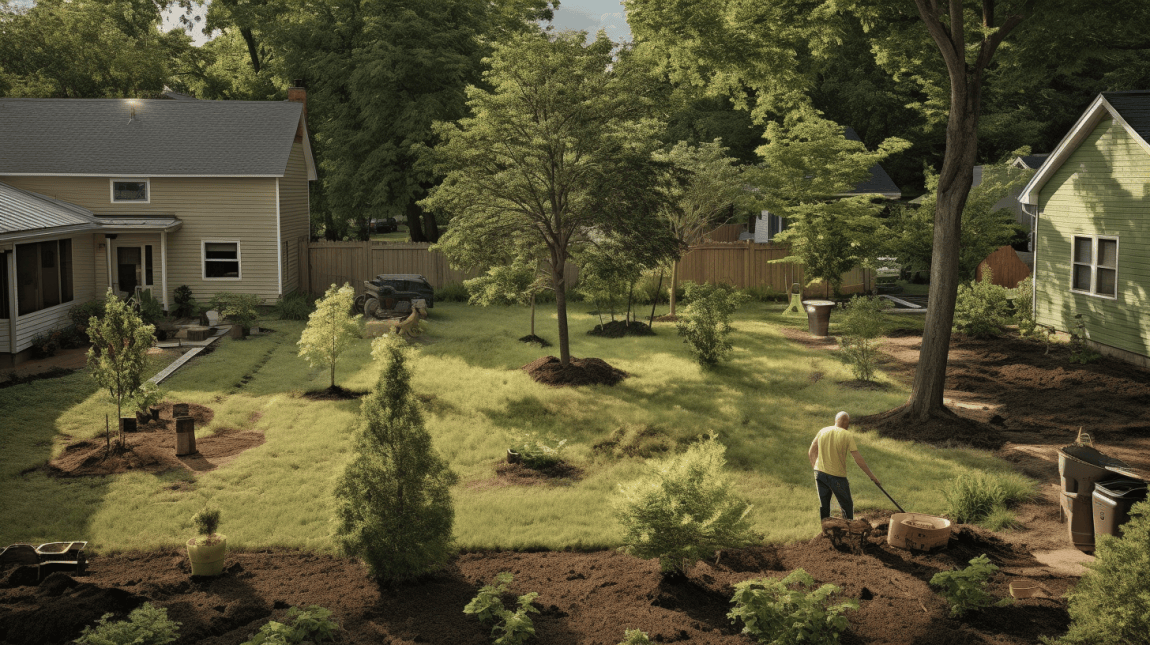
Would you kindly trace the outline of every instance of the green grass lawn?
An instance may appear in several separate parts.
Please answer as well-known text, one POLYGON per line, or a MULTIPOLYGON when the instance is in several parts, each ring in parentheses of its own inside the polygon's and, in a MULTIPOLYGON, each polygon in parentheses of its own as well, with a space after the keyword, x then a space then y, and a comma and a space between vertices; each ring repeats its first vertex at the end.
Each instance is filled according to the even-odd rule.
MULTIPOLYGON (((632 375, 616 387, 552 388, 534 383, 518 367, 558 348, 543 350, 515 341, 528 332, 528 310, 442 303, 433 308, 422 343, 411 359, 414 389, 427 401, 424 419, 438 449, 461 479, 454 489, 457 544, 462 548, 592 548, 617 545, 621 533, 608 503, 617 485, 642 473, 643 460, 594 452, 591 447, 619 429, 655 431, 677 446, 714 432, 724 444, 740 491, 753 502, 756 527, 774 542, 809 538, 818 531, 817 499, 806 453, 813 435, 843 408, 856 417, 892 408, 906 400, 908 390, 896 383, 879 392, 842 387, 851 372, 828 351, 803 348, 781 337, 779 325, 806 327, 805 317, 782 318, 780 303, 750 303, 737 314, 732 360, 708 372, 691 361, 672 324, 656 325, 656 338, 599 339, 585 335, 599 320, 581 303, 571 305, 572 355, 602 358, 632 375), (516 435, 529 430, 568 439, 566 458, 584 471, 581 480, 563 485, 522 487, 494 485, 495 467, 516 435)), ((221 529, 233 547, 287 545, 333 551, 331 514, 333 485, 349 457, 359 402, 311 401, 300 394, 327 386, 327 370, 311 368, 295 354, 302 323, 266 321, 276 332, 242 341, 224 338, 214 353, 195 359, 163 384, 169 400, 204 404, 216 410, 214 421, 197 432, 201 438, 221 428, 254 428, 265 432, 266 443, 244 453, 222 468, 194 476, 184 471, 59 480, 34 470, 69 440, 94 436, 103 431, 105 414, 115 410, 85 372, 0 390, 0 499, 0 544, 86 538, 100 550, 144 549, 184 541, 193 534, 189 517, 208 501, 223 509, 221 529)), ((909 511, 942 512, 942 486, 963 471, 1008 471, 1008 464, 979 451, 935 448, 883 439, 871 433, 859 437, 860 449, 889 492, 909 511)), ((381 366, 372 363, 367 339, 346 352, 337 369, 338 384, 365 391, 377 381, 381 366)), ((889 501, 852 465, 856 508, 890 508, 889 501)), ((555 342, 555 318, 542 309, 536 333, 555 342)), ((891 316, 892 326, 922 325, 920 320, 891 316)))

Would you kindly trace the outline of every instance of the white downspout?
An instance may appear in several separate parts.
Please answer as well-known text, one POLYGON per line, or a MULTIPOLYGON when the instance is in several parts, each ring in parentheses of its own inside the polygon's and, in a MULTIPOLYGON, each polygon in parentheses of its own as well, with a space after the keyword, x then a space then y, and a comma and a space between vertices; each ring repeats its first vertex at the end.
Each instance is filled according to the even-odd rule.
POLYGON ((1033 265, 1032 278, 1032 320, 1037 322, 1037 278, 1038 258, 1037 254, 1038 244, 1038 240, 1037 235, 1040 211, 1035 204, 1034 208, 1032 234, 1033 252, 1032 261, 1033 265))
POLYGON ((17 301, 16 258, 16 248, 14 244, 12 250, 5 254, 5 260, 8 264, 8 270, 9 284, 3 287, 9 290, 10 295, 9 302, 9 350, 14 357, 17 353, 17 301))
POLYGON ((112 239, 105 236, 105 241, 107 264, 107 272, 108 288, 112 290, 113 286, 112 259, 112 239))
POLYGON ((167 231, 161 231, 161 284, 163 295, 163 305, 165 313, 170 311, 167 277, 167 263, 166 259, 167 239, 167 231))
POLYGON ((278 289, 277 296, 283 297, 283 269, 282 262, 283 258, 282 247, 281 224, 280 201, 280 180, 277 176, 276 181, 275 201, 276 207, 276 238, 277 260, 277 271, 278 289))

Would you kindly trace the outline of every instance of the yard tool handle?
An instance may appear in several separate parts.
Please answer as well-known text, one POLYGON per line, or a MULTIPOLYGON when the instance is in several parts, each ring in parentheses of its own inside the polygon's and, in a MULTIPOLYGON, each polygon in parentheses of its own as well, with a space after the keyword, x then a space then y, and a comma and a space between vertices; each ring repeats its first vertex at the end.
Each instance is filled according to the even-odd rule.
POLYGON ((885 490, 878 482, 875 482, 876 486, 883 492, 898 509, 899 511, 904 513, 906 512, 885 490))

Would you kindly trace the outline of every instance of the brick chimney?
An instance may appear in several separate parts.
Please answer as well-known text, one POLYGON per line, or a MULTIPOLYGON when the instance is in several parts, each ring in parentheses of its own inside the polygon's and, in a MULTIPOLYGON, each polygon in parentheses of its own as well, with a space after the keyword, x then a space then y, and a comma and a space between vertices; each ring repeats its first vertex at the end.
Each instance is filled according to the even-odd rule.
MULTIPOLYGON (((307 112, 307 93, 302 79, 295 79, 293 87, 288 87, 288 101, 301 103, 303 106, 303 121, 306 122, 307 112)), ((303 127, 303 122, 297 127, 297 131, 295 138, 295 142, 301 142, 304 134, 303 127)))

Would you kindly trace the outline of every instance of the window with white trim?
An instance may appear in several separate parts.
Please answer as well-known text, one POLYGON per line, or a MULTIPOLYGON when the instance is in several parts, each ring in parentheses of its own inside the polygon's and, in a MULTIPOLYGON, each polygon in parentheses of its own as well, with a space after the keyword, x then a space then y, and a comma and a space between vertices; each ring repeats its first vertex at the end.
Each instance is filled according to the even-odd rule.
POLYGON ((240 279, 241 275, 240 245, 239 241, 225 241, 203 240, 202 245, 203 278, 207 280, 217 279, 224 280, 229 279, 233 280, 240 279))
POLYGON ((1072 244, 1072 262, 1071 291, 1109 298, 1117 298, 1118 237, 1088 236, 1074 236, 1072 244))
POLYGON ((111 199, 112 203, 150 203, 150 183, 148 179, 111 179, 111 199))

